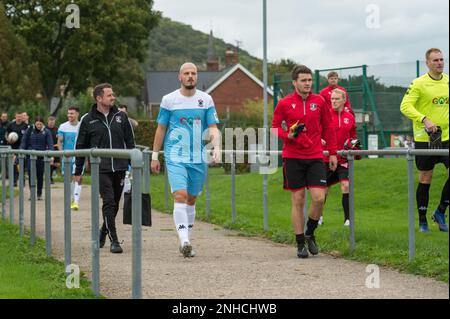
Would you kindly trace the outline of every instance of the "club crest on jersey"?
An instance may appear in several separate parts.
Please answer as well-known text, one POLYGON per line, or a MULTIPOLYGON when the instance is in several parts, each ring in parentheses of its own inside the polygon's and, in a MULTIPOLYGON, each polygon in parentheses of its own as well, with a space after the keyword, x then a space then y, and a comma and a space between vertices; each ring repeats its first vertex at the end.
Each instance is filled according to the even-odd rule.
POLYGON ((292 108, 295 109, 296 108, 296 104, 292 104, 292 108))
POLYGON ((199 99, 198 102, 198 106, 200 107, 204 107, 204 101, 201 99, 199 99))
POLYGON ((349 124, 349 119, 348 118, 344 118, 344 122, 345 124, 349 124))
POLYGON ((315 111, 317 109, 317 105, 315 103, 311 103, 310 107, 311 111, 315 111))
POLYGON ((118 123, 122 123, 122 121, 121 117, 116 117, 116 122, 118 123))

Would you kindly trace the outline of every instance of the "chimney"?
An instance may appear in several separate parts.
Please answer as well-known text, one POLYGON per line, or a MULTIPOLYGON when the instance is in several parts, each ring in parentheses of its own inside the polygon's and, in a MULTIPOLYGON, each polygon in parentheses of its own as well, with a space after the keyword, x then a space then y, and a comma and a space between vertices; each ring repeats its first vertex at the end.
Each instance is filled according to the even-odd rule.
POLYGON ((214 44, 214 39, 212 29, 210 32, 208 45, 207 60, 207 71, 214 71, 218 72, 219 70, 219 62, 217 57, 215 53, 214 44))
POLYGON ((239 63, 239 60, 237 52, 230 48, 227 48, 226 52, 225 53, 225 59, 226 67, 229 67, 235 65, 239 63))

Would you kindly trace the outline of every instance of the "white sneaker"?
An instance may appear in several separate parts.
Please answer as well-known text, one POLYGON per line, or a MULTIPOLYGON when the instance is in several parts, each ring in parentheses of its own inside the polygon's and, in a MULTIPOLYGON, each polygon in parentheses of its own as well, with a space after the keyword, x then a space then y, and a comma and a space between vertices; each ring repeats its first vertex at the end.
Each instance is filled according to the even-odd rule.
POLYGON ((350 226, 350 220, 347 219, 344 224, 344 226, 350 226))
POLYGON ((185 243, 181 246, 180 247, 180 251, 186 259, 188 257, 193 257, 192 254, 192 247, 190 243, 188 242, 183 242, 185 243))
POLYGON ((318 223, 318 225, 322 225, 323 223, 323 216, 320 216, 318 223))
MULTIPOLYGON (((189 257, 194 257, 196 256, 196 252, 192 249, 189 257)), ((183 253, 183 247, 181 246, 179 246, 179 250, 182 255, 183 253)))

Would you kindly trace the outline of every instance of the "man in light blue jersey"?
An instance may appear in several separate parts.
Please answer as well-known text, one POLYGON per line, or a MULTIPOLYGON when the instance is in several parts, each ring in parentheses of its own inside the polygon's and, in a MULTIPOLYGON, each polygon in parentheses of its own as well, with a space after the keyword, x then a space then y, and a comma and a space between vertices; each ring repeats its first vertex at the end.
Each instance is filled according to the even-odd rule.
MULTIPOLYGON (((64 123, 59 126, 57 134, 58 142, 58 146, 59 150, 74 150, 75 148, 77 135, 79 127, 79 123, 78 119, 79 115, 79 109, 73 106, 69 107, 67 115, 68 121, 64 123)), ((79 210, 79 202, 81 191, 81 179, 80 182, 72 182, 72 194, 71 209, 75 210, 79 210)), ((73 174, 75 166, 75 159, 73 156, 71 159, 71 166, 72 170, 68 174, 73 174)), ((64 175, 64 166, 62 165, 61 171, 64 175)))
POLYGON ((164 142, 164 154, 169 181, 174 199, 174 207, 173 216, 180 243, 180 251, 184 257, 191 257, 195 256, 190 240, 195 219, 195 206, 196 200, 203 188, 208 162, 207 149, 212 146, 213 154, 212 161, 219 162, 221 157, 219 132, 217 128, 219 121, 212 97, 206 93, 196 89, 197 81, 197 66, 189 62, 182 65, 178 77, 181 85, 179 89, 163 97, 160 107, 160 111, 157 120, 158 124, 153 145, 151 168, 154 173, 160 173, 160 163, 158 159, 159 152, 164 142), (210 145, 205 145, 204 141, 210 141, 210 145))

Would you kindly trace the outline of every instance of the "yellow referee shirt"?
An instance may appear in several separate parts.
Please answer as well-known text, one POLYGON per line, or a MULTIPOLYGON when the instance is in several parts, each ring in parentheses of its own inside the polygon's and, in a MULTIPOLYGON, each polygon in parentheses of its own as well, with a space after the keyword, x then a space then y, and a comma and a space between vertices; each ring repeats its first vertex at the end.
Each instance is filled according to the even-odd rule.
POLYGON ((428 135, 425 131, 425 126, 422 122, 425 116, 436 125, 441 127, 442 131, 442 141, 449 141, 449 76, 445 73, 440 80, 435 80, 428 75, 430 74, 425 74, 412 82, 403 99, 400 108, 401 112, 413 121, 414 141, 421 142, 428 142, 428 135))

